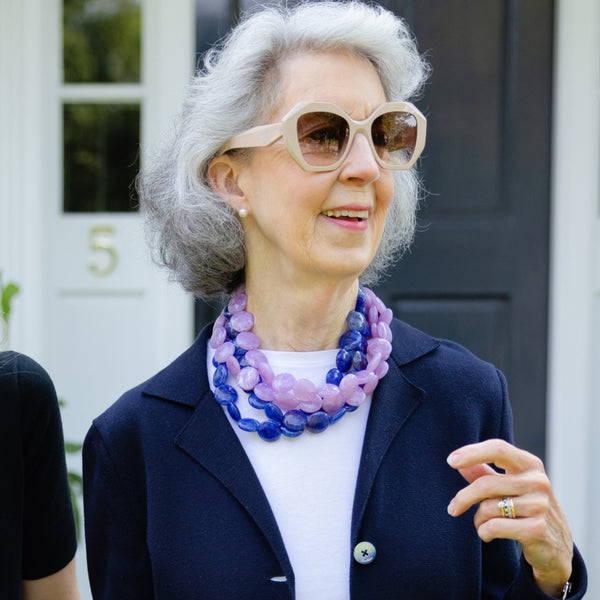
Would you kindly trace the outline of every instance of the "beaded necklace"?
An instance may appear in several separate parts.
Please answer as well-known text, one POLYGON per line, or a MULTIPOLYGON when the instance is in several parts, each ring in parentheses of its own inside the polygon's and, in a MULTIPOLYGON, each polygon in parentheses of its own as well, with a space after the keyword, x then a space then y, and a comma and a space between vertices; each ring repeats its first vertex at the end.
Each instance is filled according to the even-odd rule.
POLYGON ((380 379, 386 375, 389 368, 387 360, 391 352, 392 333, 390 327, 392 312, 370 289, 359 286, 355 309, 349 312, 346 320, 349 328, 339 339, 339 350, 336 357, 336 366, 328 371, 325 383, 318 387, 309 379, 297 379, 290 372, 275 375, 264 353, 259 350, 261 340, 252 332, 254 317, 247 309, 247 297, 242 286, 234 294, 215 322, 209 344, 214 350, 213 364, 216 368, 213 376, 214 396, 243 431, 256 432, 264 441, 277 441, 281 436, 296 437, 305 431, 321 433, 348 413, 357 409, 376 388, 380 379), (230 375, 236 379, 238 386, 248 394, 248 402, 252 407, 264 411, 267 420, 261 422, 252 418, 242 418, 237 402, 238 396, 236 389, 227 383, 230 375))

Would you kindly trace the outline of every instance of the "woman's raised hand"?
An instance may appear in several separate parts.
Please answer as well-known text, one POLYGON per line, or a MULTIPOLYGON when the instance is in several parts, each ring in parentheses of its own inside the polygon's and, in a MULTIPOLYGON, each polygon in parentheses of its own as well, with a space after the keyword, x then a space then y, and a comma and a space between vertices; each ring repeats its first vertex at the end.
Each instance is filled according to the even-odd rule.
POLYGON ((474 505, 479 504, 474 521, 479 537, 486 542, 499 538, 518 540, 522 545, 525 558, 532 568, 535 580, 540 589, 550 596, 560 597, 564 585, 571 576, 573 549, 572 535, 566 518, 555 496, 541 460, 527 451, 519 449, 503 440, 492 439, 457 449, 449 455, 448 462, 451 467, 457 469, 469 484, 458 492, 449 504, 448 511, 451 516, 458 517, 474 505), (502 469, 505 473, 498 473, 490 464, 502 469))

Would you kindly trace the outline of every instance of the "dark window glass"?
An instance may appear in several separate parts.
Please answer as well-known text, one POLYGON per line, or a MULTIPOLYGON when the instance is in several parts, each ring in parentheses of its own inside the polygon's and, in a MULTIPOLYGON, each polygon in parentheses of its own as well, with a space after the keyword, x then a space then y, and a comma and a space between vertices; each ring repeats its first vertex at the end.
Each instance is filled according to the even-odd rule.
POLYGON ((125 212, 137 210, 137 206, 130 198, 130 189, 139 167, 140 107, 136 104, 65 104, 63 110, 64 160, 64 212, 125 212))
POLYGON ((139 82, 141 69, 140 50, 141 18, 140 0, 63 0, 63 59, 65 83, 130 83, 139 82))

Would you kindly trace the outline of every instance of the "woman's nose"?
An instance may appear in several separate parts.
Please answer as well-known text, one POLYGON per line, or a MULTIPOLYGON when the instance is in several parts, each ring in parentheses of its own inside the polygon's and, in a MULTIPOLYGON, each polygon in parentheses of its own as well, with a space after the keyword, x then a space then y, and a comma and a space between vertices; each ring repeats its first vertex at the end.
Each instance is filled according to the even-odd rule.
POLYGON ((379 165, 375 158, 371 145, 365 135, 361 133, 357 133, 352 141, 351 145, 342 165, 340 176, 341 178, 351 180, 357 180, 364 183, 369 183, 378 179, 381 174, 379 165))

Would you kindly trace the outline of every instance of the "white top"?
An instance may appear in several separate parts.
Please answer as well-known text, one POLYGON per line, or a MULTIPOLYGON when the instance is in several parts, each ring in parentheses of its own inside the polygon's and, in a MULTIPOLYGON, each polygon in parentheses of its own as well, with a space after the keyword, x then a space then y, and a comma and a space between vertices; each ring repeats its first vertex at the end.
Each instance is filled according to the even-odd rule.
MULTIPOLYGON (((312 434, 306 431, 296 438, 280 437, 276 442, 266 442, 255 433, 242 431, 224 409, 260 481, 279 527, 295 576, 296 600, 349 600, 349 575, 352 552, 350 544, 352 510, 359 464, 371 400, 369 396, 364 404, 320 434, 312 434)), ((260 350, 266 355, 275 374, 290 372, 297 378, 311 379, 317 386, 325 382, 326 373, 335 364, 336 350, 309 352, 285 352, 260 350)), ((247 393, 240 389, 231 376, 227 382, 238 390, 238 405, 243 417, 255 418, 263 422, 266 418, 264 412, 255 409, 247 403, 247 393)), ((207 369, 212 388, 214 350, 208 346, 207 369)))

